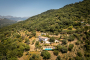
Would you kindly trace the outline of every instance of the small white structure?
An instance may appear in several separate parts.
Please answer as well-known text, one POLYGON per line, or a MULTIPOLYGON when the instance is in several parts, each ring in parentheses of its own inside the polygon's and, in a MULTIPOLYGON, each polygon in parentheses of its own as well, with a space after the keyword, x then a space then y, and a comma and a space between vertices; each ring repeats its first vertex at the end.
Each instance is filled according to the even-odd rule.
POLYGON ((59 43, 59 41, 57 40, 55 40, 55 43, 59 43))

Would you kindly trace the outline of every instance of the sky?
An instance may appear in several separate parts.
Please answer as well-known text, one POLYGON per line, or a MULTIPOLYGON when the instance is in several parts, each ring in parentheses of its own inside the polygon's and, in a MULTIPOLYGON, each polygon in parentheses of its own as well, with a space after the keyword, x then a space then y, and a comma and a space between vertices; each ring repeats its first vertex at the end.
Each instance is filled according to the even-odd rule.
POLYGON ((41 13, 51 9, 58 9, 63 7, 68 4, 75 3, 75 2, 84 1, 82 0, 0 0, 0 14, 1 16, 5 16, 9 15, 7 16, 21 17, 30 17, 41 13))

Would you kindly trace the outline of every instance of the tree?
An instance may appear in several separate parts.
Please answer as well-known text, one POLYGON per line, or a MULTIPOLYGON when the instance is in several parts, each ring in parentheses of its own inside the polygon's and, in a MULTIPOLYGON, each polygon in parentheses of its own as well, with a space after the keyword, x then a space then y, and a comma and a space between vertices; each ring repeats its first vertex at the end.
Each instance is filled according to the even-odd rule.
POLYGON ((69 44, 69 48, 68 48, 70 52, 73 48, 75 46, 73 44, 69 44))
POLYGON ((61 51, 63 53, 67 53, 68 49, 64 46, 62 46, 61 51))
POLYGON ((69 37, 68 41, 73 41, 75 37, 72 35, 70 36, 69 37))
POLYGON ((77 52, 77 54, 79 57, 83 57, 82 56, 81 52, 77 52))
POLYGON ((36 35, 36 31, 32 31, 32 35, 35 36, 36 35))
POLYGON ((43 51, 42 50, 41 55, 43 58, 44 59, 49 59, 51 56, 49 52, 47 51, 43 51))
POLYGON ((36 59, 33 59, 31 56, 29 60, 34 60, 36 59))
POLYGON ((52 42, 56 41, 55 40, 54 36, 53 38, 52 36, 49 41, 52 42))
POLYGON ((67 44, 67 41, 66 40, 62 40, 62 44, 67 44))
POLYGON ((68 29, 68 30, 72 30, 73 26, 69 26, 68 29))
POLYGON ((53 54, 54 52, 54 56, 55 54, 57 56, 59 52, 58 50, 54 50, 53 54))
POLYGON ((33 45, 35 41, 35 38, 32 42, 33 45))
POLYGON ((83 58, 78 56, 77 57, 76 55, 75 60, 83 60, 83 58))
POLYGON ((22 57, 23 55, 23 51, 18 51, 17 54, 18 57, 22 57))
POLYGON ((60 51, 61 51, 61 48, 63 48, 59 45, 61 44, 57 45, 57 50, 60 51))
POLYGON ((25 39, 25 43, 30 44, 30 43, 29 39, 25 39))
POLYGON ((29 60, 40 60, 40 56, 35 54, 33 54, 32 57, 31 56, 29 60))
POLYGON ((61 57, 59 56, 57 56, 56 60, 61 60, 61 57))
POLYGON ((84 27, 84 31, 86 31, 90 28, 87 26, 86 26, 84 27))
POLYGON ((77 45, 79 45, 79 41, 78 41, 74 43, 77 45))
POLYGON ((26 51, 29 51, 30 50, 30 46, 28 45, 26 45, 25 48, 26 51))

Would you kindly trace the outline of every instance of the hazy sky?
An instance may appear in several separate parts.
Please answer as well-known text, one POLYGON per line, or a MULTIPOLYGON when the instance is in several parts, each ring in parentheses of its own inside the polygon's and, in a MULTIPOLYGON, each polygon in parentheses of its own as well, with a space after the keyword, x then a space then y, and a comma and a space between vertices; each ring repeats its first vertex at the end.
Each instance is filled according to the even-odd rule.
POLYGON ((0 0, 0 15, 5 16, 9 15, 19 17, 31 17, 31 16, 39 14, 46 11, 50 9, 58 9, 68 4, 75 3, 75 2, 84 1, 82 0, 0 0))

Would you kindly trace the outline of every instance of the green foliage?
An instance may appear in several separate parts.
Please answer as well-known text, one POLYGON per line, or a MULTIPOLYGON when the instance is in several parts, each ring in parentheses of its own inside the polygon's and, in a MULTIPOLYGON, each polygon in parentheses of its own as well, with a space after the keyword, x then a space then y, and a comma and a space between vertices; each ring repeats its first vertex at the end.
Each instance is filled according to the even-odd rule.
POLYGON ((49 52, 47 51, 43 51, 42 50, 41 55, 43 58, 44 59, 49 59, 51 56, 49 52))
POLYGON ((40 56, 35 54, 33 54, 32 57, 31 56, 29 60, 40 60, 40 56))
POLYGON ((61 47, 62 48, 60 44, 58 45, 57 46, 57 50, 60 51, 61 51, 61 47))
POLYGON ((39 45, 39 41, 36 41, 35 46, 39 45))
POLYGON ((28 45, 26 45, 25 48, 26 51, 29 51, 30 50, 30 46, 28 45))
POLYGON ((18 38, 22 37, 17 33, 16 34, 15 32, 14 37, 18 38))
POLYGON ((79 57, 83 57, 82 56, 81 52, 77 52, 77 54, 79 57))
POLYGON ((23 55, 23 51, 18 51, 17 54, 18 57, 22 57, 23 55))
POLYGON ((43 43, 43 41, 40 42, 43 43))
POLYGON ((59 45, 57 45, 57 50, 62 52, 63 53, 67 53, 68 50, 67 47, 59 45))
POLYGON ((74 37, 75 38, 73 35, 70 35, 68 39, 68 41, 74 41, 74 37))
POLYGON ((62 44, 65 44, 63 45, 67 44, 67 41, 66 40, 62 40, 62 44))
POLYGON ((36 59, 33 59, 31 56, 29 60, 34 60, 36 59))
POLYGON ((66 48, 68 47, 62 46, 61 51, 63 53, 67 53, 68 49, 66 48))
POLYGON ((53 54, 54 52, 54 56, 55 54, 57 56, 59 52, 58 50, 54 50, 53 54))
POLYGON ((29 38, 28 40, 26 37, 25 42, 25 43, 30 44, 29 38))
POLYGON ((18 60, 17 57, 10 57, 12 58, 8 58, 7 60, 18 60))
POLYGON ((36 31, 32 31, 32 36, 35 36, 36 35, 36 31))
POLYGON ((36 41, 35 46, 37 48, 41 48, 42 47, 39 43, 39 41, 36 41))
POLYGON ((74 43, 77 45, 79 45, 79 41, 78 41, 74 43))
POLYGON ((57 56, 56 60, 61 60, 61 57, 59 56, 57 56))
POLYGON ((69 26, 68 29, 71 30, 72 30, 73 26, 69 26))
POLYGON ((76 55, 75 60, 83 60, 83 58, 78 56, 77 57, 76 55))
POLYGON ((75 46, 73 44, 69 44, 69 48, 68 48, 70 52, 73 48, 75 46))
POLYGON ((35 40, 34 41, 33 39, 32 44, 34 44, 35 40))
POLYGON ((49 41, 50 42, 54 42, 55 40, 54 36, 53 38, 52 36, 49 41))

